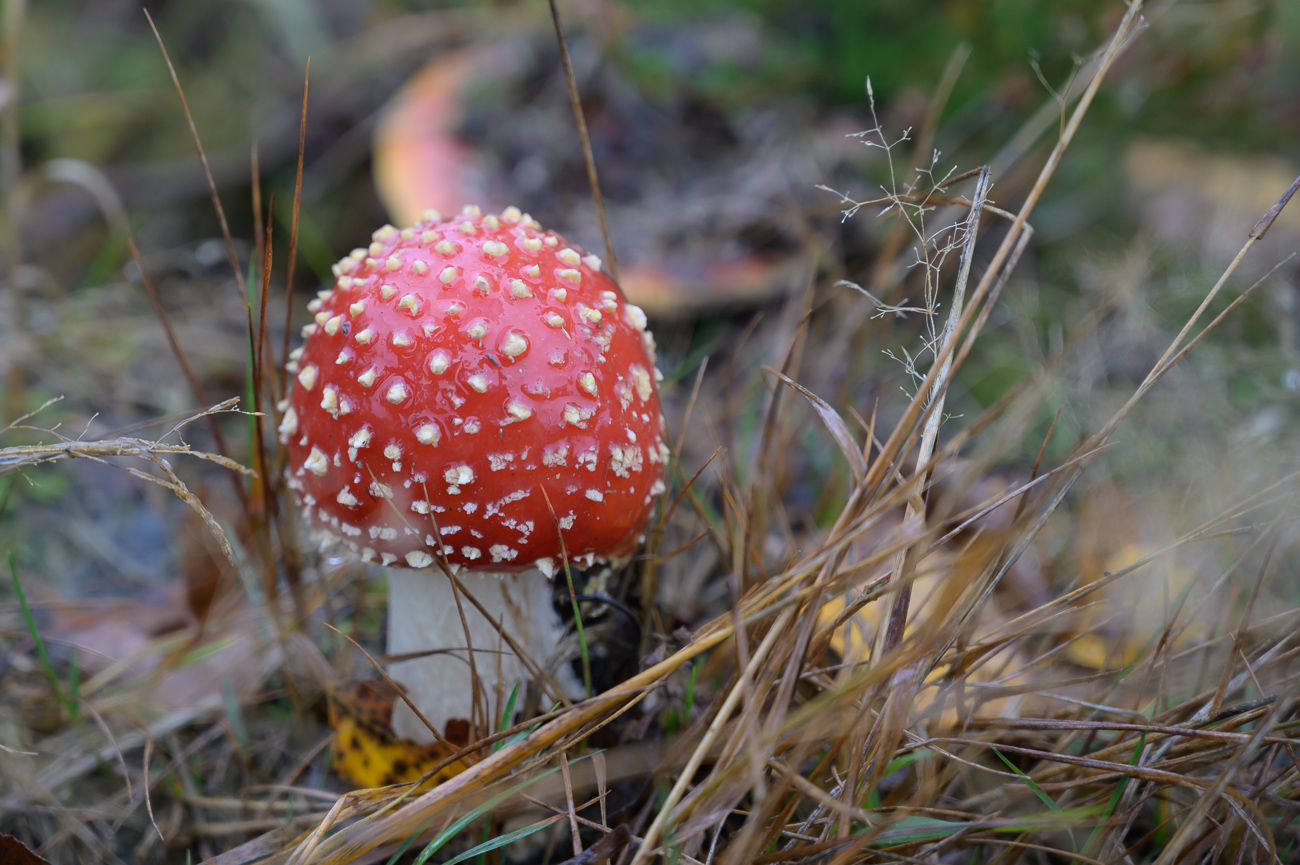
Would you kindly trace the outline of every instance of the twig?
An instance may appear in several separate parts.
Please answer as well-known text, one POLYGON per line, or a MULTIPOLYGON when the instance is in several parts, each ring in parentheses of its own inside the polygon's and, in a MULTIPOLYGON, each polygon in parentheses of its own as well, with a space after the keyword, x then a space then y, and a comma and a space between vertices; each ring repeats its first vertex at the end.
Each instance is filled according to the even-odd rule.
MULTIPOLYGON (((209 528, 232 565, 237 564, 233 549, 215 518, 174 472, 164 457, 168 455, 187 455, 210 461, 237 474, 256 476, 255 472, 222 455, 193 450, 188 444, 167 444, 162 442, 126 437, 107 441, 83 441, 69 440, 51 444, 19 446, 0 449, 0 475, 29 466, 77 458, 84 458, 102 462, 114 457, 133 457, 149 460, 164 474, 163 479, 131 467, 122 468, 140 479, 166 487, 197 512, 209 528)), ((172 429, 168 434, 195 420, 233 409, 239 399, 233 398, 192 416, 172 429)))

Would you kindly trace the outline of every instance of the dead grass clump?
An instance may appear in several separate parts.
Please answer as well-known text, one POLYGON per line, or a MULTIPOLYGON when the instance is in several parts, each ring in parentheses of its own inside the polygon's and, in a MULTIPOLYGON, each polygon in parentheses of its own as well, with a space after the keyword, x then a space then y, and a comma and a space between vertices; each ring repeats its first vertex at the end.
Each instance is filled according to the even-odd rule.
POLYGON ((1025 378, 981 410, 963 378, 1034 235, 1029 219, 1116 59, 1141 28, 1140 2, 1132 3, 1109 42, 1059 95, 1060 133, 1017 211, 996 205, 993 171, 938 172, 937 158, 904 168, 899 145, 878 127, 862 134, 889 178, 881 197, 840 196, 846 220, 876 210, 892 220, 902 267, 889 260, 862 286, 827 262, 776 314, 736 329, 721 361, 694 366, 664 393, 675 431, 673 478, 643 555, 623 574, 593 573, 581 603, 587 638, 610 652, 633 620, 641 631, 637 671, 585 701, 473 734, 412 783, 344 792, 327 772, 333 739, 319 710, 344 680, 367 674, 382 598, 353 567, 300 551, 269 425, 282 390, 264 328, 273 243, 264 237, 257 291, 240 288, 252 354, 255 424, 246 444, 258 478, 241 485, 229 533, 174 474, 164 457, 188 453, 236 470, 233 460, 147 440, 69 441, 0 450, 0 472, 52 459, 144 457, 164 474, 135 473, 175 492, 202 516, 229 562, 208 556, 217 590, 179 604, 174 623, 155 629, 72 687, 77 667, 37 669, 26 651, 42 647, 41 631, 9 634, 28 721, 57 692, 68 706, 46 737, 18 736, 0 754, 0 825, 21 827, 54 860, 161 861, 185 848, 221 865, 449 860, 704 863, 1286 861, 1297 839, 1297 597, 1282 575, 1297 553, 1296 473, 1279 457, 1267 474, 1192 494, 1198 479, 1157 479, 1138 492, 1093 477, 1158 384, 1195 391, 1179 364, 1254 294, 1261 280, 1222 301, 1239 264, 1268 230, 1295 186, 1249 232, 1239 253, 1133 387, 1095 418, 1076 405, 1045 411, 1067 387, 1069 365, 1131 300, 1132 285, 1105 291, 1025 378), (861 341, 885 348, 901 390, 861 401, 852 372, 861 341), (1057 426, 1064 411, 1084 433, 1063 445, 1057 426))

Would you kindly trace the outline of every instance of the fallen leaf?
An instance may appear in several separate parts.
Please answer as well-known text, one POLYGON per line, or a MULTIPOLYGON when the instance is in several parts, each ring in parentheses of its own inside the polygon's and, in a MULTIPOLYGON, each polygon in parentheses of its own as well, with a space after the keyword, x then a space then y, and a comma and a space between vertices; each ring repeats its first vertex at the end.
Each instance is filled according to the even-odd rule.
POLYGON ((262 645, 249 631, 252 627, 251 621, 247 626, 212 635, 201 644, 186 647, 178 657, 173 657, 160 674, 138 690, 136 698, 141 704, 165 711, 180 711, 220 697, 228 690, 240 705, 251 701, 263 685, 268 675, 281 665, 281 653, 277 647, 262 645))
POLYGON ((33 852, 25 845, 12 835, 0 833, 0 865, 50 865, 47 860, 33 852))
MULTIPOLYGON (((330 725, 336 731, 331 768, 340 776, 361 787, 370 788, 416 781, 433 765, 448 755, 447 747, 438 743, 418 744, 399 739, 393 734, 390 721, 397 694, 385 683, 373 680, 362 680, 338 691, 330 701, 330 725)), ((428 783, 435 784, 459 774, 467 767, 458 761, 441 769, 428 783)))
MULTIPOLYGON (((65 603, 55 608, 47 633, 64 641, 77 651, 81 670, 88 675, 94 675, 116 662, 138 656, 153 639, 181 628, 191 622, 181 592, 173 586, 160 591, 151 591, 146 595, 105 605, 97 600, 65 603)), ((136 667, 135 672, 142 672, 147 668, 136 667)))

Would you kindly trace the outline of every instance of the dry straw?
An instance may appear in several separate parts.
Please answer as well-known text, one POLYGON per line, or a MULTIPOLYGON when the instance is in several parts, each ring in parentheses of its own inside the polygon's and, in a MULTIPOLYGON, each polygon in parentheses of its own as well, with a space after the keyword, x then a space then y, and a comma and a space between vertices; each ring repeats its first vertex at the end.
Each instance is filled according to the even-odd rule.
MULTIPOLYGON (((1054 98, 1060 134, 1021 207, 1013 214, 992 204, 998 167, 907 184, 869 202, 842 196, 847 217, 868 205, 892 213, 915 234, 926 296, 917 304, 884 304, 865 291, 877 315, 924 313, 926 366, 905 355, 914 389, 882 442, 876 416, 847 418, 799 379, 815 314, 812 285, 791 307, 781 362, 758 372, 772 390, 746 483, 729 480, 716 450, 691 473, 676 460, 680 489, 650 535, 655 542, 690 524, 676 553, 642 562, 643 586, 655 587, 659 569, 696 545, 713 545, 733 606, 612 689, 473 743, 428 771, 461 759, 469 768, 434 787, 415 784, 352 792, 280 822, 293 777, 257 803, 259 817, 205 822, 189 831, 215 835, 275 829, 209 860, 220 865, 322 865, 382 861, 406 844, 454 843, 459 829, 481 818, 529 817, 534 829, 568 829, 574 865, 602 862, 777 863, 1015 861, 1041 850, 1077 863, 1123 861, 1153 837, 1163 838, 1157 862, 1200 861, 1231 852, 1237 861, 1280 861, 1275 837, 1297 813, 1295 630, 1300 612, 1256 614, 1254 605, 1285 528, 1293 523, 1297 475, 1282 476, 1162 547, 1014 617, 993 616, 995 592, 1138 402, 1257 289, 1250 285, 1205 324, 1207 312, 1296 187, 1284 193, 1133 393, 1068 459, 1031 479, 957 512, 942 485, 966 489, 1007 442, 1018 439, 1049 375, 1075 343, 1067 339, 1038 373, 944 440, 948 390, 979 337, 1033 234, 1028 220, 1117 58, 1142 27, 1141 2, 1131 2, 1108 44, 1083 67, 1087 84, 1054 98), (1151 644, 1121 669, 1043 680, 1068 640, 1031 659, 1023 650, 1105 589, 1197 541, 1243 532, 1255 533, 1214 587, 1261 559, 1246 608, 1223 633, 1190 635, 1180 606, 1151 644), (787 389, 811 407, 847 464, 845 501, 823 532, 809 533, 798 555, 768 572, 756 550, 770 533, 794 535, 774 498, 795 402, 787 389), (681 671, 706 662, 720 685, 674 743, 622 744, 587 760, 595 734, 628 721, 638 707, 680 691, 681 671), (641 786, 636 808, 614 819, 605 797, 616 784, 641 786), (1137 706, 1130 696, 1176 678, 1185 698, 1137 706), (995 220, 1004 231, 975 280, 978 245, 995 220), (981 519, 1015 502, 1014 516, 1003 530, 983 533, 981 519), (875 638, 855 644, 846 635, 860 617, 875 614, 875 638), (710 521, 705 486, 726 506, 723 518, 710 521), (953 287, 938 327, 939 285, 951 278, 953 287), (1003 714, 980 711, 994 703, 1033 707, 1003 714), (970 462, 957 476, 940 476, 961 454, 970 462), (923 584, 940 613, 921 615, 923 584), (580 830, 599 839, 584 851, 580 830), (973 179, 968 196, 954 189, 973 179)), ((0 472, 59 459, 133 457, 151 461, 160 474, 127 470, 173 491, 203 517, 233 564, 243 565, 212 516, 176 476, 165 457, 191 454, 236 471, 231 459, 157 441, 120 439, 0 449, 0 472)), ((264 522, 264 555, 297 556, 289 527, 271 507, 280 546, 264 522)), ((295 595, 295 616, 305 622, 331 588, 325 579, 295 595)), ((688 450, 689 415, 706 396, 701 368, 678 437, 678 456, 688 450)), ((265 345, 243 282, 236 273, 252 344, 265 345)), ((1095 328, 1114 305, 1108 300, 1078 324, 1075 341, 1095 328)), ((118 751, 151 747, 150 733, 118 738, 118 751)), ((233 799, 189 797, 209 810, 234 811, 233 799)), ((866 138, 892 161, 891 146, 877 128, 866 138)), ((277 618, 276 643, 284 653, 294 644, 277 618)), ((264 311, 271 261, 267 242, 261 284, 264 311)), ((578 112, 593 192, 599 183, 578 112)), ((273 391, 278 379, 259 372, 252 380, 273 391)), ((184 421, 233 409, 232 400, 184 421)))

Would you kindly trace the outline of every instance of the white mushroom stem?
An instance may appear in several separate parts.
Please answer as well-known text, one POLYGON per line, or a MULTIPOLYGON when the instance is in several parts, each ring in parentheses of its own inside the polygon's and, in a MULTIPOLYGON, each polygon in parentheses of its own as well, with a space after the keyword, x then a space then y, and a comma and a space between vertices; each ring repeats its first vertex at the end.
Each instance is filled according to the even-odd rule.
MULTIPOLYGON (((485 721, 473 711, 474 692, 466 636, 473 649, 475 669, 492 728, 499 724, 513 687, 520 682, 520 696, 533 677, 529 669, 546 668, 563 634, 563 625, 552 607, 550 581, 538 571, 510 574, 460 572, 456 577, 492 619, 498 621, 518 647, 530 657, 529 666, 522 662, 494 624, 467 598, 461 595, 459 606, 450 580, 441 571, 389 568, 388 654, 436 653, 392 664, 389 671, 421 713, 443 734, 450 719, 485 721)), ((397 736, 416 742, 431 742, 435 736, 401 699, 396 703, 391 724, 397 736)), ((557 674, 547 671, 569 693, 576 680, 566 667, 557 674)))

